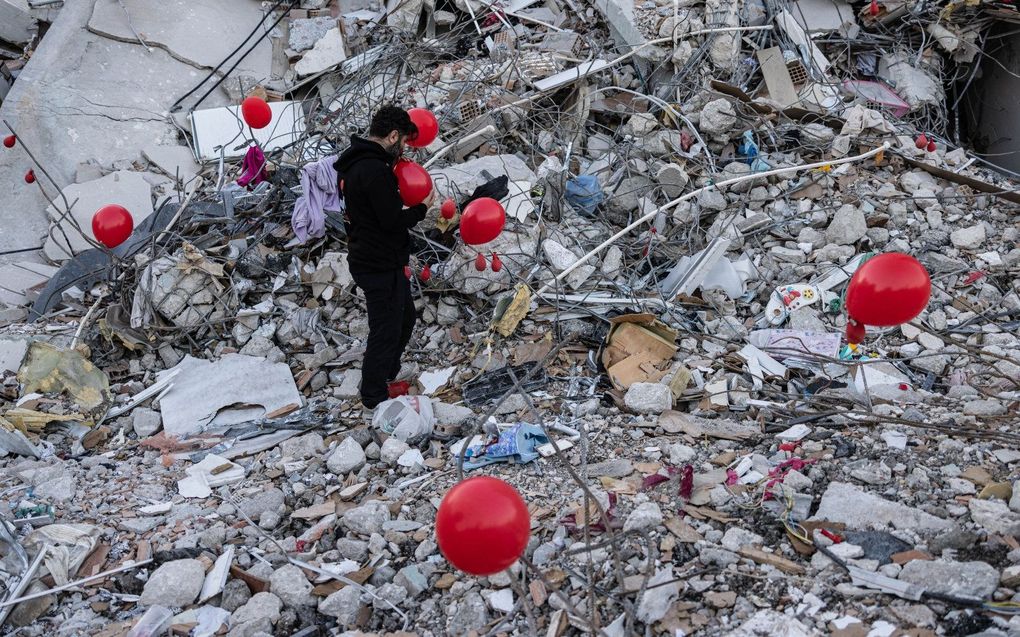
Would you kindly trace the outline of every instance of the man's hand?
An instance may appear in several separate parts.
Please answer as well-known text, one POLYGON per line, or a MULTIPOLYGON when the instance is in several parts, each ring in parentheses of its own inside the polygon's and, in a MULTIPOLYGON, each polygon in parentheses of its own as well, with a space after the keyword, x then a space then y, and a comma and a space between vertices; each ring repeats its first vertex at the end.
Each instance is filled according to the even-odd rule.
POLYGON ((426 199, 423 202, 426 206, 430 208, 434 202, 436 195, 435 189, 432 189, 426 199))

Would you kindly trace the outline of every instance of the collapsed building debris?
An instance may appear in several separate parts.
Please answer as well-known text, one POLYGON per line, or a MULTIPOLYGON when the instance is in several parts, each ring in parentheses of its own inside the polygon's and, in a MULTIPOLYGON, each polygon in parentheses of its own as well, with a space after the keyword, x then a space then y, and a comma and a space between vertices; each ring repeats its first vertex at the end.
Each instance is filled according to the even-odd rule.
POLYGON ((1012 2, 793 1, 736 3, 581 0, 380 4, 372 1, 81 2, 0 0, 0 115, 9 129, 0 162, 13 175, 0 244, 0 501, 0 624, 22 635, 500 634, 1007 635, 1020 629, 1020 501, 1017 408, 1020 398, 1020 244, 1015 177, 968 148, 957 107, 1003 26, 1020 20, 1012 2), (347 264, 346 232, 329 162, 387 101, 433 111, 440 137, 411 155, 429 170, 438 197, 415 234, 410 276, 421 316, 401 378, 407 391, 365 417, 358 397, 368 318, 347 264), (488 578, 461 574, 442 556, 435 536, 436 507, 465 473, 497 475, 516 487, 529 505, 532 536, 521 561, 488 578), (912 254, 931 273, 931 300, 918 319, 845 343, 847 287, 855 271, 880 251, 912 254), (508 213, 505 230, 489 243, 467 246, 440 204, 450 198, 457 211, 479 196, 497 199, 508 213), (128 241, 108 250, 88 223, 96 207, 112 203, 130 209, 135 229, 128 241), (246 127, 239 104, 251 95, 267 100, 272 122, 259 130, 246 127), (68 71, 76 63, 108 68, 110 91, 98 100, 91 81, 68 71), (59 97, 43 70, 57 74, 75 95, 59 97), (77 62, 57 59, 66 46, 85 51, 77 62), (35 103, 53 106, 35 122, 25 116, 35 103))

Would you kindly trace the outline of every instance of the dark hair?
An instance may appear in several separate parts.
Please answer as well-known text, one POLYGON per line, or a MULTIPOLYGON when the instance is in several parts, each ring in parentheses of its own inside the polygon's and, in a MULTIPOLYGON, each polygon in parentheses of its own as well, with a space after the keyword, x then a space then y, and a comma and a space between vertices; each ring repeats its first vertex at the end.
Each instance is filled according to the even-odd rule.
POLYGON ((413 137, 418 133, 417 128, 404 109, 391 105, 385 105, 378 110, 372 118, 369 131, 371 137, 384 138, 394 131, 404 136, 413 137))

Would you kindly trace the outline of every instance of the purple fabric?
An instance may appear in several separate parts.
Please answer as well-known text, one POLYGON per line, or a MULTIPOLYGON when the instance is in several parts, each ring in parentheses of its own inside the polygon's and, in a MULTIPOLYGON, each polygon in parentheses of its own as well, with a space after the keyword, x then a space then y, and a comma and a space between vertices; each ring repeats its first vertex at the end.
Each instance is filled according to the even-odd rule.
POLYGON ((257 145, 252 145, 248 150, 242 164, 242 175, 237 180, 237 184, 243 187, 251 185, 256 185, 267 179, 265 168, 266 162, 264 154, 261 148, 257 145))
POLYGON ((319 238, 325 235, 325 211, 340 212, 344 211, 338 193, 338 176, 334 166, 338 156, 333 155, 305 165, 302 169, 300 181, 303 194, 297 199, 292 216, 292 226, 296 236, 303 243, 309 238, 319 238))

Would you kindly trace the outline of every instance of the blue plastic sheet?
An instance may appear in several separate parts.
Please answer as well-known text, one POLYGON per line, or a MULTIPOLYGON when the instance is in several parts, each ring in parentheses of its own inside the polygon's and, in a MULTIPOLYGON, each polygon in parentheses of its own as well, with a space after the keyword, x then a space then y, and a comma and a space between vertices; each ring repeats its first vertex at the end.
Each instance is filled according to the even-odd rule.
POLYGON ((475 445, 467 448, 464 466, 466 470, 471 470, 495 463, 508 462, 517 464, 529 462, 539 457, 538 447, 549 442, 547 438, 540 427, 525 423, 518 423, 500 433, 497 441, 480 445, 475 445))
POLYGON ((587 216, 594 216, 597 207, 605 199, 597 177, 589 175, 582 175, 567 181, 565 197, 568 203, 580 214, 587 216))

